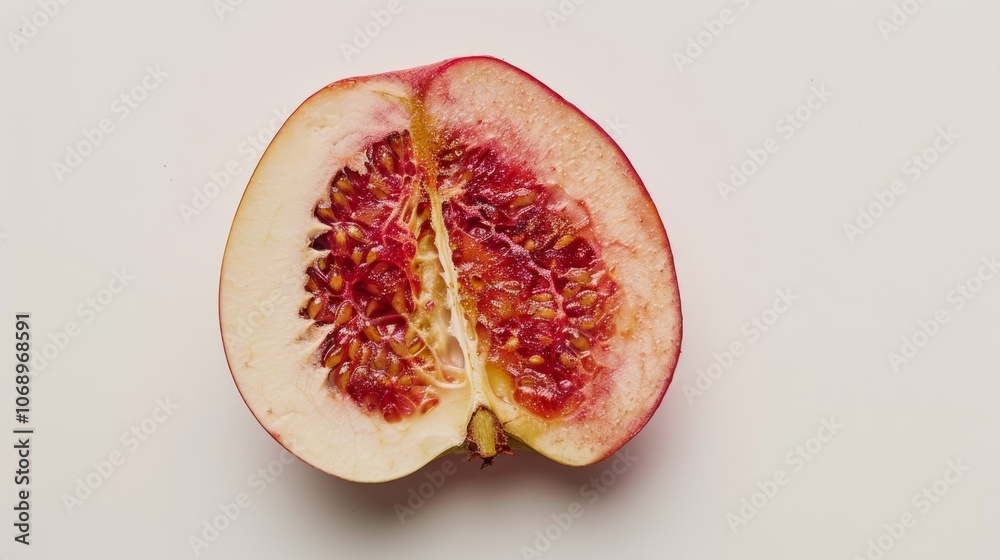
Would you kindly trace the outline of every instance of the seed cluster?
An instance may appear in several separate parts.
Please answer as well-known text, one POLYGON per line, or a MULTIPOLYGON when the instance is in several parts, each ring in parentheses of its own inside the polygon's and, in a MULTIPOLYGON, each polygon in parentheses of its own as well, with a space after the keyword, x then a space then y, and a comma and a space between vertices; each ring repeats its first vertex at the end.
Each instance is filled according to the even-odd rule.
POLYGON ((400 209, 413 193, 416 170, 408 134, 394 134, 368 148, 364 170, 342 169, 331 180, 328 199, 316 205, 315 216, 330 229, 312 240, 311 247, 323 254, 308 268, 305 289, 312 295, 301 311, 302 316, 320 325, 333 325, 321 347, 319 360, 330 371, 327 385, 349 397, 370 412, 379 411, 387 421, 397 421, 417 411, 427 412, 439 402, 423 372, 433 361, 423 340, 410 321, 421 284, 409 268, 416 250, 416 236, 399 217, 400 209))
POLYGON ((597 358, 598 346, 614 334, 614 313, 620 305, 619 287, 609 274, 594 244, 589 211, 557 186, 538 184, 528 173, 505 164, 490 150, 454 146, 442 156, 440 184, 460 184, 448 191, 456 193, 442 207, 453 251, 453 261, 458 270, 463 307, 477 327, 480 346, 490 363, 513 380, 513 399, 539 416, 550 418, 571 414, 596 387, 592 381, 606 370, 597 358))
MULTIPOLYGON (((459 281, 459 295, 468 323, 475 325, 480 353, 486 357, 491 386, 503 398, 509 398, 537 416, 552 418, 571 414, 601 386, 593 381, 608 371, 600 359, 602 346, 614 333, 614 315, 620 304, 619 290, 594 245, 589 211, 556 185, 540 185, 529 173, 503 162, 490 149, 470 149, 452 142, 438 154, 436 187, 459 281)), ((321 254, 307 272, 306 290, 311 294, 300 315, 320 325, 332 326, 320 349, 319 361, 329 370, 328 385, 372 413, 378 411, 391 422, 437 406, 436 380, 448 382, 424 336, 430 327, 423 323, 435 300, 420 290, 443 291, 431 219, 430 197, 418 177, 409 133, 392 134, 367 149, 364 170, 342 169, 331 180, 328 197, 317 204, 314 215, 329 228, 310 242, 321 254)))

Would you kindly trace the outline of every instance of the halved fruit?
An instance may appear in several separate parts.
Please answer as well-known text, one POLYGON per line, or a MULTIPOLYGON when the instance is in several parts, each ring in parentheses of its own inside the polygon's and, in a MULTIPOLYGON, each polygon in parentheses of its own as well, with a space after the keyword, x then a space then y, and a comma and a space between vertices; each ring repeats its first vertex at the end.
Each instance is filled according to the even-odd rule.
POLYGON ((513 447, 529 447, 565 465, 587 465, 613 454, 645 425, 665 393, 678 358, 681 336, 680 302, 669 245, 661 220, 638 175, 616 144, 587 116, 529 75, 497 59, 473 56, 414 69, 335 82, 311 97, 293 113, 267 149, 248 186, 232 226, 221 276, 220 312, 227 357, 237 386, 251 411, 275 439, 304 461, 326 472, 354 481, 386 481, 411 473, 441 454, 458 451, 488 462, 513 447))

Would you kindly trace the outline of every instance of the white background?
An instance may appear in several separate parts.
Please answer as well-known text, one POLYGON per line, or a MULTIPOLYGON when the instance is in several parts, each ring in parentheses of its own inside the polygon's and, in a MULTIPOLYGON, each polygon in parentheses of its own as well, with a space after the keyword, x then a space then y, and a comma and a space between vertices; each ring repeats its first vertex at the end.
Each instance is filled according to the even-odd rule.
MULTIPOLYGON (((989 2, 931 0, 890 30, 894 2, 912 12, 914 0, 587 2, 576 5, 549 0, 498 3, 406 1, 385 27, 371 23, 388 2, 272 2, 249 0, 222 15, 210 0, 70 2, 33 34, 23 20, 42 10, 35 0, 15 0, 2 7, 2 198, 0 202, 0 333, 10 348, 2 362, 12 371, 14 312, 31 311, 36 354, 49 344, 49 363, 35 371, 32 384, 32 546, 13 543, 13 438, 0 453, 2 554, 14 559, 191 558, 191 536, 207 540, 202 558, 524 558, 538 553, 547 558, 796 559, 875 558, 869 544, 908 511, 917 523, 897 537, 882 536, 886 559, 988 559, 1000 553, 1000 456, 996 446, 1000 419, 1000 278, 989 281, 959 310, 948 293, 977 274, 982 258, 1000 254, 997 126, 1000 73, 999 7, 989 2), (269 137, 273 111, 290 110, 325 83, 351 76, 405 68, 468 54, 492 54, 526 69, 613 132, 648 186, 667 227, 675 255, 685 316, 683 352, 673 385, 652 421, 626 448, 636 462, 614 476, 611 461, 581 469, 563 467, 523 452, 484 471, 458 457, 436 461, 409 478, 377 486, 338 481, 299 462, 275 463, 281 450, 253 419, 234 387, 224 358, 216 312, 219 268, 230 221, 259 154, 239 150, 248 135, 269 137), (781 147, 733 195, 721 197, 718 185, 769 137, 781 147), (894 370, 888 356, 940 309, 950 318, 908 363, 894 370), (52 167, 106 117, 115 127, 73 171, 57 176, 52 167), (844 231, 896 178, 907 188, 859 236, 844 231), (227 186, 186 221, 180 209, 233 159, 240 163, 227 186), (939 126, 959 136, 917 180, 903 168, 933 143, 939 126), (168 74, 125 119, 115 100, 141 83, 148 66, 168 74), (779 288, 799 299, 756 339, 743 324, 771 307, 779 288), (398 508, 451 461, 458 471, 401 522, 398 508), (913 497, 943 477, 950 461, 969 468, 929 510, 913 497), (205 538, 205 526, 242 491, 252 500, 222 532, 205 538), (85 309, 122 267, 134 279, 97 314, 85 309), (743 504, 780 469, 788 480, 753 516, 743 504), (725 8, 736 18, 699 50, 688 45, 725 8), (705 372, 736 341, 747 349, 715 380, 705 372), (123 442, 122 434, 144 422, 156 430, 136 448, 123 442), (798 109, 810 118, 788 138, 778 121, 798 109), (603 474, 612 483, 590 504, 585 483, 603 474), (574 501, 584 509, 566 530, 552 526, 574 501), (77 505, 65 506, 88 477, 101 485, 77 505), (117 451, 126 459, 105 479, 94 469, 117 451), (844 426, 825 443, 810 440, 829 419, 844 426), (159 398, 177 406, 164 423, 150 420, 159 398), (282 473, 262 488, 251 476, 269 465, 282 473), (833 93, 806 111, 811 86, 833 93), (80 329, 61 349, 54 345, 70 321, 80 329), (793 458, 797 445, 817 452, 804 466, 793 458), (356 34, 367 24, 378 33, 367 45, 356 34), (343 45, 357 41, 361 51, 346 57, 343 45)), ((1 425, 14 427, 12 372, 0 381, 1 425)))

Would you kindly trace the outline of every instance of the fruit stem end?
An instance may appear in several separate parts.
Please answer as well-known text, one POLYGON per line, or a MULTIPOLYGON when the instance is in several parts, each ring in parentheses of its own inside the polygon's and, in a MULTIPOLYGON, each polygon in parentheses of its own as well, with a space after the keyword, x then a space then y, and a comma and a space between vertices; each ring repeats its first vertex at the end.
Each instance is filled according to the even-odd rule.
POLYGON ((501 423, 494 413, 487 406, 480 405, 474 413, 468 425, 466 444, 465 445, 469 455, 469 460, 479 459, 483 460, 482 468, 492 464, 493 459, 500 454, 514 455, 508 443, 507 435, 501 423))

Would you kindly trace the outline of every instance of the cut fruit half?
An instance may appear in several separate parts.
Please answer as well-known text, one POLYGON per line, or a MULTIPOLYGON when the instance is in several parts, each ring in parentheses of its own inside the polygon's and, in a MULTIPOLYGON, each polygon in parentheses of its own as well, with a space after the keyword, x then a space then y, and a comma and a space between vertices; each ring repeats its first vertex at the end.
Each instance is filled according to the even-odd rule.
POLYGON ((680 303, 669 244, 656 209, 631 164, 609 136, 571 104, 522 71, 491 57, 470 57, 404 71, 339 81, 314 94, 290 116, 262 157, 237 212, 226 249, 221 276, 220 313, 227 358, 239 391, 256 418, 285 448, 316 468, 351 481, 385 481, 409 474, 441 454, 458 451, 487 462, 514 447, 529 447, 562 464, 587 466, 614 453, 645 425, 667 390, 679 353, 681 336, 680 303))

